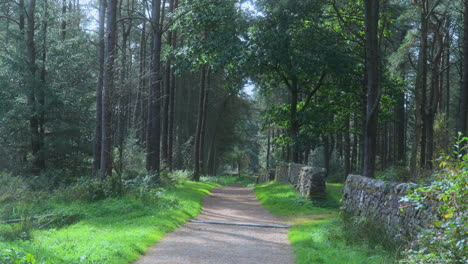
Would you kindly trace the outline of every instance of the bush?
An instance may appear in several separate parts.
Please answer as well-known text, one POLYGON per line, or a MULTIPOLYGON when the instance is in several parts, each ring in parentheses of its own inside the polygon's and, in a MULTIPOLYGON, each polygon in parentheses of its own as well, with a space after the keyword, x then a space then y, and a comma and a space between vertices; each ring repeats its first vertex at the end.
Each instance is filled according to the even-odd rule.
POLYGON ((178 171, 171 172, 165 171, 161 172, 160 176, 160 180, 162 184, 167 185, 173 185, 181 183, 187 181, 192 178, 193 173, 191 171, 185 170, 176 170, 178 171))
POLYGON ((112 189, 111 185, 108 181, 103 182, 97 179, 86 177, 81 177, 83 178, 78 178, 76 182, 69 187, 62 188, 55 191, 54 195, 57 200, 66 201, 73 201, 78 200, 90 202, 104 199, 112 195, 112 189))
POLYGON ((23 179, 19 177, 15 177, 9 174, 4 172, 0 172, 0 203, 10 202, 13 201, 18 201, 29 195, 30 191, 27 183, 23 179))
POLYGON ((380 179, 385 181, 398 182, 407 182, 410 177, 410 172, 407 167, 396 166, 392 166, 385 169, 386 170, 376 172, 376 176, 375 177, 376 179, 380 179))
POLYGON ((468 246, 467 242, 468 226, 468 154, 468 137, 461 138, 461 134, 455 145, 454 156, 445 156, 440 159, 440 168, 434 175, 434 181, 429 185, 417 189, 401 200, 408 202, 417 207, 423 207, 426 201, 432 201, 438 204, 438 211, 441 218, 419 234, 417 239, 403 252, 404 257, 400 262, 413 264, 420 263, 468 263, 468 246))

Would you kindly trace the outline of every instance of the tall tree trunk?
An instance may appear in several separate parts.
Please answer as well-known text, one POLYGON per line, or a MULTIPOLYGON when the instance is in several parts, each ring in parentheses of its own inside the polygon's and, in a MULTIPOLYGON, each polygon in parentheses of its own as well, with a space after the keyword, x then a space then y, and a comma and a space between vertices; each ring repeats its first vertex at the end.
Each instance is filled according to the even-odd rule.
POLYGON ((47 37, 48 25, 47 21, 48 17, 48 0, 44 0, 44 5, 43 7, 44 11, 44 15, 42 23, 42 66, 40 76, 41 84, 38 89, 37 96, 39 108, 38 115, 39 143, 39 147, 41 150, 39 153, 39 165, 43 170, 46 166, 45 153, 44 147, 45 133, 45 99, 46 77, 46 70, 47 48, 47 37))
POLYGON ((441 91, 440 88, 440 66, 442 62, 442 56, 444 48, 443 37, 440 31, 440 27, 443 25, 434 25, 434 33, 435 37, 434 44, 438 49, 435 56, 432 61, 432 74, 431 87, 429 99, 429 104, 427 108, 426 115, 427 124, 426 131, 427 136, 426 149, 426 158, 425 162, 424 167, 428 169, 432 169, 434 145, 433 134, 434 136, 434 124, 435 118, 440 100, 441 91))
POLYGON ((378 118, 380 95, 380 58, 378 34, 379 10, 379 0, 370 0, 365 1, 366 33, 367 81, 367 97, 366 120, 366 125, 364 145, 363 176, 374 177, 375 167, 376 150, 378 123, 378 118))
POLYGON ((351 148, 350 127, 350 115, 348 114, 347 113, 344 122, 344 132, 343 130, 344 136, 344 180, 350 174, 351 168, 351 162, 350 164, 351 156, 351 148))
POLYGON ((62 4, 61 25, 61 31, 60 29, 61 37, 62 41, 64 41, 66 37, 66 20, 67 6, 67 2, 66 0, 62 0, 62 4))
POLYGON ((199 164, 200 170, 202 175, 205 174, 205 150, 204 152, 205 144, 206 131, 207 123, 208 97, 211 87, 211 69, 208 65, 206 81, 206 85, 203 98, 203 111, 201 127, 200 142, 200 155, 199 160, 200 166, 199 164))
POLYGON ((114 89, 114 66, 116 50, 116 43, 117 39, 116 30, 117 0, 108 0, 107 9, 105 45, 105 51, 104 56, 105 66, 103 74, 102 105, 102 133, 101 138, 102 142, 101 147, 101 157, 100 172, 101 180, 105 180, 107 177, 112 175, 112 141, 111 114, 112 116, 111 99, 112 93, 114 89))
MULTIPOLYGON (((175 136, 175 115, 176 93, 176 76, 173 69, 171 64, 170 71, 171 69, 170 86, 169 108, 168 133, 168 167, 171 172, 174 168, 173 155, 174 157, 173 148, 175 136)), ((173 50, 175 50, 177 46, 177 31, 170 31, 171 39, 171 45, 173 50)), ((170 11, 173 12, 178 6, 178 0, 171 0, 170 5, 170 11)))
POLYGON ((296 77, 294 77, 292 83, 291 91, 290 114, 290 122, 289 135, 291 142, 290 151, 288 154, 288 160, 298 164, 299 161, 299 153, 297 143, 297 139, 299 131, 299 122, 297 118, 297 106, 299 93, 298 88, 298 82, 296 77))
POLYGON ((35 32, 35 16, 36 0, 30 0, 27 7, 27 26, 26 37, 27 59, 27 63, 29 72, 29 76, 27 76, 27 80, 29 91, 27 103, 31 110, 31 116, 29 121, 31 137, 31 146, 33 161, 33 169, 36 174, 45 168, 45 162, 43 158, 42 151, 43 140, 41 136, 39 125, 40 113, 38 108, 39 102, 37 102, 39 90, 41 89, 37 84, 37 76, 36 53, 34 36, 35 32))
POLYGON ((96 90, 96 108, 95 131, 95 135, 93 151, 93 175, 95 178, 100 170, 101 156, 102 134, 102 92, 103 84, 104 62, 105 42, 104 38, 105 26, 105 12, 106 0, 99 0, 99 31, 98 54, 98 58, 99 70, 97 83, 96 90))
POLYGON ((271 130, 272 129, 268 128, 267 133, 267 146, 266 163, 266 169, 269 169, 270 167, 270 154, 271 150, 270 152, 271 146, 271 130))
POLYGON ((160 169, 160 148, 161 144, 160 137, 160 128, 161 124, 160 120, 161 106, 160 108, 161 80, 160 72, 161 62, 161 45, 162 41, 161 22, 161 0, 152 0, 152 46, 151 69, 151 74, 150 99, 148 107, 148 117, 147 152, 147 171, 152 172, 159 173, 160 169))
POLYGON ((463 54, 463 82, 460 88, 460 98, 459 109, 457 130, 461 132, 466 136, 468 135, 467 123, 468 99, 468 1, 464 0, 464 13, 463 17, 464 21, 463 54))
POLYGON ((395 115, 395 127, 396 155, 395 160, 399 165, 404 166, 406 162, 405 147, 405 93, 402 91, 397 94, 397 101, 395 115))
POLYGON ((204 153, 200 153, 201 139, 203 120, 204 99, 205 93, 206 71, 206 65, 201 66, 200 81, 200 88, 199 99, 198 114, 196 131, 195 138, 194 161, 194 180, 199 182, 201 170, 200 163, 200 158, 204 153))
POLYGON ((423 145, 425 149, 425 140, 423 140, 423 132, 424 124, 423 116, 424 118, 425 98, 425 94, 427 83, 427 49, 428 27, 427 17, 428 11, 427 0, 422 0, 421 23, 421 41, 419 53, 418 67, 415 88, 415 119, 415 139, 413 143, 412 156, 411 154, 410 166, 413 175, 417 174, 417 158, 419 146, 421 146, 421 155, 425 156, 423 145))

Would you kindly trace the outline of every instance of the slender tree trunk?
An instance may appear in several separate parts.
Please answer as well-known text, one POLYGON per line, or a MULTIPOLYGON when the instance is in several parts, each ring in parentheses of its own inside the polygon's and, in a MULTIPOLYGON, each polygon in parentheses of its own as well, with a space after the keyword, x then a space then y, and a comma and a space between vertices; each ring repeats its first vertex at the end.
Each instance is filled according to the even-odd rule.
POLYGON ((269 169, 270 167, 270 155, 271 139, 271 130, 272 129, 268 128, 267 135, 267 147, 266 164, 266 168, 269 169))
POLYGON ((203 111, 201 127, 200 142, 200 155, 199 160, 200 166, 199 164, 201 175, 205 174, 205 150, 204 152, 205 144, 206 130, 207 124, 207 120, 208 100, 209 92, 211 88, 211 69, 208 65, 206 81, 207 82, 204 93, 203 100, 203 111))
MULTIPOLYGON (((447 25, 447 30, 445 43, 446 47, 445 54, 446 66, 445 79, 446 85, 445 83, 446 88, 445 103, 445 126, 448 132, 449 127, 450 113, 450 95, 451 97, 450 88, 450 72, 451 66, 450 55, 451 57, 450 48, 450 31, 449 29, 450 23, 448 20, 447 25)), ((448 136, 447 138, 444 145, 449 146, 450 141, 449 143, 448 136)))
POLYGON ((402 91, 396 95, 397 99, 396 109, 395 114, 395 131, 396 151, 396 155, 395 159, 398 165, 404 166, 406 162, 405 156, 405 93, 402 91))
POLYGON ((299 131, 299 122, 297 118, 297 106, 299 93, 298 88, 298 82, 296 76, 293 79, 291 90, 290 116, 290 127, 289 134, 291 142, 290 151, 288 156, 288 160, 298 164, 299 161, 299 153, 297 145, 297 139, 299 131))
POLYGON ((350 118, 348 113, 344 121, 344 180, 350 173, 351 169, 351 165, 350 161, 351 157, 351 145, 350 130, 350 118))
POLYGON ((45 168, 45 162, 43 158, 42 148, 43 146, 43 139, 40 132, 40 111, 42 111, 39 106, 38 98, 40 93, 41 88, 37 84, 37 76, 36 53, 34 36, 35 32, 35 18, 36 0, 30 0, 27 7, 27 25, 26 38, 27 58, 27 62, 29 73, 27 77, 29 92, 27 100, 28 105, 31 109, 30 126, 32 151, 34 172, 38 173, 45 168))
POLYGON ((67 6, 67 2, 66 0, 62 0, 62 6, 61 23, 61 27, 60 32, 62 41, 64 41, 66 37, 66 20, 67 6))
POLYGON ((463 54, 463 82, 460 88, 460 97, 459 110, 457 130, 461 132, 466 136, 468 135, 467 125, 468 97, 468 1, 464 0, 464 13, 463 17, 464 21, 463 54))
POLYGON ((103 84, 104 62, 105 43, 104 39, 105 25, 105 12, 106 0, 99 0, 99 31, 98 54, 98 58, 99 70, 96 91, 96 110, 95 131, 95 135, 93 151, 93 175, 95 178, 100 170, 101 156, 102 134, 102 92, 103 84))
POLYGON ((152 0, 152 47, 151 70, 151 79, 150 96, 148 116, 147 156, 147 171, 152 172, 159 173, 160 169, 160 149, 161 143, 160 136, 161 132, 160 130, 161 124, 160 119, 161 109, 160 105, 161 93, 161 76, 160 72, 161 62, 161 45, 162 41, 161 22, 161 0, 152 0))
POLYGON ((38 107, 38 142, 40 150, 38 154, 38 168, 45 169, 46 165, 44 144, 45 136, 45 99, 46 77, 46 70, 47 48, 47 35, 48 25, 47 21, 48 15, 48 0, 44 0, 44 6, 43 4, 44 11, 44 15, 42 23, 42 65, 40 75, 41 84, 38 87, 37 95, 38 107))
POLYGON ((434 124, 435 118, 440 100, 440 96, 441 92, 440 87, 440 65, 442 62, 442 56, 444 48, 443 37, 440 31, 441 25, 436 25, 434 30, 435 38, 434 45, 438 47, 436 54, 432 62, 432 80, 429 101, 429 105, 426 113, 427 119, 427 126, 426 131, 427 135, 426 150, 426 159, 424 167, 428 169, 432 169, 434 145, 433 134, 434 136, 434 124))
POLYGON ((114 66, 116 50, 116 43, 117 39, 116 30, 117 0, 108 0, 107 9, 106 27, 105 46, 105 51, 104 56, 105 66, 103 74, 102 105, 102 133, 101 138, 102 142, 101 147, 101 155, 100 174, 101 180, 105 180, 107 177, 112 175, 112 138, 111 117, 112 115, 111 100, 112 93, 114 89, 114 66))
POLYGON ((377 144, 378 117, 380 96, 380 58, 378 34, 379 8, 379 0, 370 0, 365 2, 366 26, 366 45, 367 67, 367 97, 366 120, 366 125, 364 147, 363 175, 369 177, 374 177, 375 167, 375 161, 377 144))
MULTIPOLYGON (((171 69, 170 85, 169 90, 170 88, 169 108, 168 133, 168 167, 171 172, 174 168, 174 164, 173 160, 174 152, 173 147, 174 149, 175 129, 175 114, 176 94, 177 90, 176 83, 176 76, 173 69, 171 64, 170 70, 171 69)), ((173 50, 175 50, 177 46, 177 31, 170 31, 171 39, 171 45, 173 50)), ((178 0, 171 0, 170 5, 170 9, 172 13, 178 6, 178 0)))
POLYGON ((203 120, 204 99, 205 93, 206 71, 206 67, 205 65, 201 67, 200 80, 199 106, 196 132, 195 137, 194 161, 194 180, 199 182, 201 170, 200 163, 200 157, 204 153, 200 153, 201 139, 203 120))
POLYGON ((425 92, 427 84, 427 42, 428 32, 427 13, 428 15, 427 6, 427 0, 422 0, 421 25, 421 41, 419 53, 418 69, 417 74, 415 88, 415 124, 415 139, 413 143, 412 156, 411 154, 410 166, 413 175, 417 174, 417 158, 419 146, 421 146, 421 155, 425 156, 423 145, 425 149, 425 141, 422 136, 423 134, 424 123, 423 116, 424 118, 425 98, 425 92))

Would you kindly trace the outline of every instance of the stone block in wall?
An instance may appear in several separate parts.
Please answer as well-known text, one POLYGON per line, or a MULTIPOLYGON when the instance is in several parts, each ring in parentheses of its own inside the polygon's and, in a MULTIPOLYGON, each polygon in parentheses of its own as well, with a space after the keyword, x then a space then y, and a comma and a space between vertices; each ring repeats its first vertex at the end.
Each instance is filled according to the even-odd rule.
POLYGON ((308 198, 313 199, 326 199, 326 181, 325 183, 326 175, 326 169, 322 168, 310 167, 302 167, 300 171, 298 187, 298 191, 304 196, 310 197, 308 198))
POLYGON ((257 179, 257 183, 264 183, 272 181, 275 179, 275 169, 268 169, 264 171, 263 171, 257 179))
POLYGON ((275 180, 284 183, 289 183, 288 178, 288 165, 284 163, 281 163, 277 165, 275 173, 275 180))
POLYGON ((298 189, 298 185, 300 180, 300 177, 301 169, 306 166, 302 164, 293 163, 289 163, 288 166, 288 182, 294 186, 295 186, 296 189, 298 189))

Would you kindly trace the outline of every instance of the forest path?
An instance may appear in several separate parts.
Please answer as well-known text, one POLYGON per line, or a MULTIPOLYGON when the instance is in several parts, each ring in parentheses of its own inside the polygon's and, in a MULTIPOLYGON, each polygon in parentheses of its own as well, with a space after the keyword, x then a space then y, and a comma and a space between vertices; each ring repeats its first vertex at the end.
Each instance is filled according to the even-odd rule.
MULTIPOLYGON (((287 237, 288 228, 272 228, 245 226, 223 225, 188 222, 180 228, 164 237, 139 260, 133 264, 153 264, 157 263, 186 264, 256 264, 260 263, 277 264, 294 264, 293 250, 287 237)), ((252 188, 248 188, 232 185, 234 186, 215 188, 210 195, 205 198, 201 214, 194 220, 205 221, 244 223, 283 226, 287 224, 265 210, 256 199, 252 188)))

